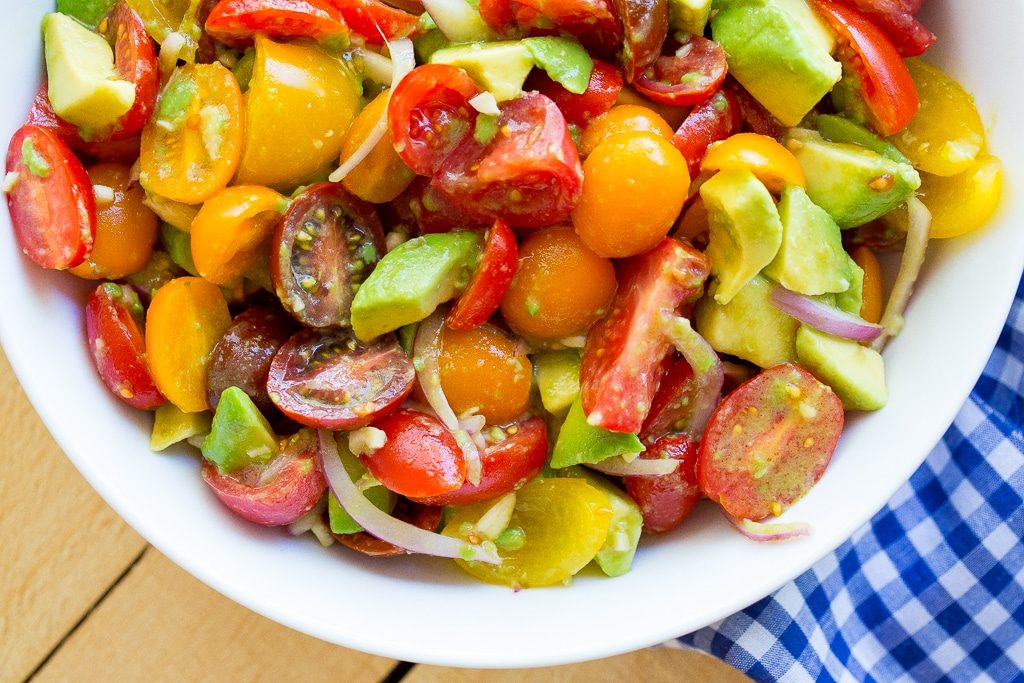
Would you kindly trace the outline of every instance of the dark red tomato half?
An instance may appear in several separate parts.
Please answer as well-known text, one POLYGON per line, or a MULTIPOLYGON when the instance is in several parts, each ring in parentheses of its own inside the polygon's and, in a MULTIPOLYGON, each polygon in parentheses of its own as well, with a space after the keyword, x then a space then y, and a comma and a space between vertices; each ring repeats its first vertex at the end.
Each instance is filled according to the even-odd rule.
POLYGON ((662 375, 662 362, 671 351, 671 344, 661 329, 662 314, 675 314, 679 307, 699 296, 710 271, 710 264, 706 256, 691 246, 671 238, 666 238, 652 250, 624 261, 619 278, 619 288, 609 314, 593 327, 587 337, 581 362, 581 401, 589 423, 615 432, 638 433, 646 420, 662 375))
POLYGON ((515 30, 531 35, 568 34, 574 36, 591 51, 603 55, 611 56, 622 44, 622 29, 611 0, 498 0, 507 4, 509 10, 499 10, 511 14, 511 23, 515 30))
POLYGON ((388 108, 388 126, 393 146, 404 162, 419 175, 431 176, 444 162, 447 157, 472 131, 477 112, 467 102, 480 92, 477 85, 463 69, 443 64, 428 64, 417 67, 404 78, 393 91, 388 108))
POLYGON ((936 36, 921 24, 914 15, 920 8, 921 0, 844 0, 845 3, 857 8, 882 30, 895 45, 902 57, 920 56, 936 42, 936 36))
POLYGON ((640 439, 646 444, 652 443, 668 433, 681 431, 693 402, 693 391, 695 387, 692 368, 684 358, 670 358, 659 384, 646 419, 639 434, 640 439))
POLYGON ((289 524, 297 520, 316 506, 328 486, 319 466, 317 436, 313 431, 303 429, 282 444, 279 454, 268 463, 258 466, 251 466, 234 473, 222 473, 209 461, 203 463, 202 476, 219 500, 235 514, 251 522, 266 526, 277 526, 289 524))
MULTIPOLYGON (((399 498, 395 508, 391 513, 393 517, 427 531, 436 531, 441 521, 443 514, 443 508, 418 504, 403 498, 399 498)), ((362 554, 373 557, 385 557, 409 554, 409 551, 382 540, 364 531, 352 534, 332 534, 339 543, 362 554)))
POLYGON ((387 439, 383 447, 360 459, 371 474, 391 491, 412 498, 428 498, 445 494, 460 489, 466 480, 466 465, 463 453, 451 431, 435 417, 413 410, 401 410, 375 422, 374 426, 385 432, 387 439))
POLYGON ((93 187, 81 163, 69 147, 50 129, 26 124, 16 131, 10 142, 6 159, 6 170, 11 187, 7 194, 7 201, 16 238, 23 253, 42 268, 64 269, 81 264, 93 245, 96 228, 96 211, 93 187))
POLYGON ((325 0, 221 0, 211 11, 205 23, 206 32, 227 45, 240 46, 251 44, 255 35, 261 33, 277 38, 307 38, 322 43, 346 45, 349 33, 348 27, 341 12, 325 0))
POLYGON ((679 468, 673 473, 655 477, 625 477, 624 481, 627 493, 641 509, 645 530, 654 533, 664 533, 675 529, 686 519, 703 496, 697 483, 696 466, 698 455, 698 444, 686 435, 664 435, 639 456, 643 459, 657 459, 668 458, 680 461, 679 468))
POLYGON ((447 318, 446 324, 449 329, 460 331, 473 329, 485 323, 498 308, 515 274, 518 264, 518 249, 515 236, 503 220, 497 219, 487 234, 483 253, 481 260, 468 285, 452 308, 447 318))
POLYGON ((622 58, 625 80, 631 84, 639 78, 660 55, 668 32, 668 0, 614 0, 615 9, 623 27, 624 39, 622 58))
POLYGON ((135 136, 122 140, 103 142, 86 142, 82 140, 75 126, 57 116, 53 109, 48 97, 48 84, 44 81, 33 100, 29 113, 26 119, 26 124, 33 125, 48 129, 75 151, 83 155, 101 161, 119 161, 130 164, 139 158, 140 138, 135 136))
POLYGON ((479 485, 475 486, 467 482, 455 491, 428 498, 419 499, 419 502, 431 505, 467 505, 492 499, 514 490, 533 477, 540 471, 546 461, 548 450, 548 438, 546 425, 541 418, 531 418, 506 429, 508 437, 491 446, 481 454, 481 480, 479 485))
POLYGON ((317 428, 335 430, 363 427, 396 409, 412 390, 415 379, 415 370, 411 361, 392 336, 382 336, 367 347, 342 331, 305 329, 292 337, 274 355, 268 378, 268 394, 275 405, 286 415, 301 424, 317 428))
POLYGON ((135 84, 136 92, 134 103, 108 134, 101 136, 91 142, 119 141, 126 140, 138 134, 149 120, 154 110, 159 86, 159 71, 156 51, 141 19, 125 0, 121 0, 112 10, 107 25, 107 38, 113 43, 116 68, 122 78, 135 84))
POLYGON ((89 296, 86 306, 86 330, 89 350, 101 379, 114 395, 132 407, 144 410, 153 409, 164 403, 165 399, 157 388, 148 368, 145 353, 143 309, 137 294, 133 289, 112 283, 105 283, 96 288, 89 296))
POLYGON ((634 83, 637 90, 654 101, 675 106, 690 106, 706 101, 720 88, 728 72, 728 68, 725 51, 718 43, 700 36, 691 36, 689 40, 677 49, 674 55, 658 57, 650 67, 634 83))
POLYGON ((452 203, 448 198, 431 184, 429 178, 417 177, 397 201, 407 201, 419 234, 446 232, 458 229, 485 229, 487 224, 469 217, 452 203))
POLYGON ((805 494, 821 477, 830 461, 844 425, 844 413, 841 401, 831 389, 805 370, 793 364, 783 364, 765 370, 727 395, 711 417, 701 444, 697 468, 698 482, 705 495, 719 504, 735 519, 757 521, 779 515, 805 494))
POLYGON ((723 89, 712 95, 708 100, 694 108, 676 131, 671 142, 683 155, 687 162, 691 177, 696 178, 700 169, 700 165, 708 147, 713 143, 726 138, 738 132, 742 123, 739 104, 735 96, 727 89, 723 89))
POLYGON ((599 60, 594 60, 593 67, 586 92, 579 94, 569 92, 560 84, 550 78, 543 70, 535 69, 527 80, 525 90, 535 90, 548 97, 555 103, 569 124, 584 127, 597 117, 607 112, 615 104, 623 85, 622 75, 615 66, 599 60))
POLYGON ((495 136, 485 145, 470 136, 452 153, 432 179, 432 184, 458 208, 472 218, 489 224, 501 217, 513 228, 534 228, 553 225, 567 218, 575 207, 582 193, 583 174, 577 150, 572 140, 565 120, 555 103, 539 93, 529 93, 502 105, 495 136))
POLYGON ((363 36, 368 44, 383 45, 384 39, 391 40, 413 36, 420 28, 419 16, 396 8, 378 0, 327 0, 327 2, 339 11, 351 30, 363 36))

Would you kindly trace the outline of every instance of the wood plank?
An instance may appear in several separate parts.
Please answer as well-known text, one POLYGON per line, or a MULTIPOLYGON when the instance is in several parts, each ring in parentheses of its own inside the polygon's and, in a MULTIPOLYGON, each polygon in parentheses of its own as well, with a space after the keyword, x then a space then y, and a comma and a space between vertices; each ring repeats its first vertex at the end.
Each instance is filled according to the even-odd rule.
POLYGON ((0 680, 22 680, 37 666, 145 547, 145 541, 127 526, 86 483, 47 432, 19 386, 5 356, 0 351, 0 413, 3 417, 3 474, 0 478, 0 497, 3 507, 0 523, 0 680))
POLYGON ((397 662, 331 645, 291 630, 258 615, 225 598, 186 573, 151 547, 139 562, 41 670, 36 681, 155 681, 301 681, 308 683, 323 681, 354 683, 379 681, 397 662))

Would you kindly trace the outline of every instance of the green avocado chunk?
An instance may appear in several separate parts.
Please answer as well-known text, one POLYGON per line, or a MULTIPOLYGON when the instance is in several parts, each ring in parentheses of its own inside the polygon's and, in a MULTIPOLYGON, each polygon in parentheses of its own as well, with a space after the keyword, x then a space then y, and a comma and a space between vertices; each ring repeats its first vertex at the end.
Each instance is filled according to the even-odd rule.
POLYGON ((590 425, 582 408, 581 401, 578 396, 572 404, 559 432, 550 461, 551 468, 558 469, 580 464, 594 464, 615 456, 642 452, 645 448, 636 435, 614 432, 590 425))
POLYGON ((852 277, 849 266, 851 259, 843 248, 839 227, 826 212, 811 201, 803 188, 798 186, 789 186, 784 189, 778 208, 783 228, 782 244, 775 258, 764 270, 764 274, 790 290, 807 295, 844 292, 850 287, 852 277))
POLYGON ((845 292, 835 294, 835 304, 841 310, 852 315, 860 316, 863 302, 863 292, 864 272, 851 257, 847 257, 851 276, 850 285, 845 292))
POLYGON ((715 298, 719 304, 728 304, 745 285, 775 258, 782 242, 783 229, 775 202, 766 188, 751 172, 744 170, 729 170, 718 173, 701 186, 700 193, 708 214, 709 228, 709 242, 707 253, 712 262, 711 272, 718 280, 715 298))
POLYGON ((894 161, 860 145, 830 142, 816 132, 804 129, 792 129, 784 142, 801 164, 807 179, 807 194, 813 202, 828 212, 842 229, 856 227, 883 216, 907 201, 921 185, 920 175, 911 165, 894 161))
POLYGON ((796 348, 799 362, 820 380, 833 388, 847 410, 879 410, 887 403, 887 396, 883 359, 877 351, 853 341, 833 336, 802 324, 796 338, 796 348))
POLYGON ((606 541, 593 560, 608 577, 622 576, 629 571, 640 539, 643 523, 642 513, 638 505, 623 491, 600 474, 579 466, 573 466, 559 471, 557 476, 580 478, 607 496, 612 508, 612 516, 606 541))
MULTIPOLYGON (((352 534, 362 532, 363 528, 356 522, 340 504, 336 497, 330 492, 328 502, 328 515, 331 531, 336 534, 352 534)), ((357 482, 367 473, 367 469, 348 447, 346 435, 342 435, 338 440, 338 450, 342 463, 352 480, 357 482)), ((393 510, 397 502, 397 496, 381 484, 367 488, 361 493, 378 508, 389 513, 393 510)))
POLYGON ((668 0, 669 14, 669 27, 671 32, 692 35, 703 35, 712 10, 712 0, 668 0))
POLYGON ((843 116, 821 114, 816 117, 815 124, 820 134, 829 141, 840 143, 856 144, 869 149, 897 163, 912 164, 910 160, 893 145, 887 142, 873 133, 863 125, 843 116))
POLYGON ((729 71, 755 98, 785 126, 796 126, 842 77, 842 66, 830 56, 836 40, 805 0, 714 0, 711 21, 712 37, 723 46, 727 56, 729 71))
POLYGON ((252 464, 266 463, 278 453, 278 441, 270 425, 250 398, 242 389, 232 386, 222 392, 212 423, 210 434, 203 442, 201 450, 205 459, 215 464, 221 472, 235 471, 252 464))
POLYGON ((191 239, 190 234, 176 228, 165 221, 160 228, 160 239, 168 255, 173 263, 193 276, 199 275, 191 253, 191 239))
POLYGON ((473 43, 444 48, 434 51, 430 58, 430 63, 441 63, 463 68, 483 89, 492 93, 498 102, 513 99, 523 92, 523 84, 535 64, 533 55, 523 41, 499 41, 487 43, 473 43))
POLYGON ((581 358, 579 352, 573 349, 543 352, 533 357, 533 361, 540 395, 545 410, 554 415, 564 415, 579 395, 581 358))
POLYGON ((169 402, 158 407, 155 412, 153 428, 151 432, 150 449, 156 452, 162 451, 174 444, 196 436, 207 434, 211 428, 211 414, 206 411, 194 413, 185 413, 169 402))
POLYGON ((448 233, 429 234, 406 241, 386 254, 358 290, 353 300, 351 311, 352 328, 357 338, 366 343, 380 335, 426 318, 442 303, 451 299, 464 289, 480 258, 482 238, 478 232, 457 231, 448 233))
POLYGON ((106 16, 117 0, 57 0, 56 6, 57 12, 67 15, 74 18, 89 27, 96 27, 102 18, 106 16))
POLYGON ((552 80, 557 82, 573 94, 583 94, 587 89, 593 66, 593 62, 587 51, 577 41, 563 37, 536 37, 522 40, 530 52, 536 66, 544 70, 552 80))

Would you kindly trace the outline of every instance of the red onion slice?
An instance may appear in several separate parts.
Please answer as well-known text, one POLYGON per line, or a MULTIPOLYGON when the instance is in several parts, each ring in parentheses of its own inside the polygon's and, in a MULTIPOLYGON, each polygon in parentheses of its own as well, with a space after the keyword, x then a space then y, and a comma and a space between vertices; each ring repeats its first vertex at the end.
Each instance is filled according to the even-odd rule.
POLYGON ((881 351, 889 339, 895 337, 903 330, 904 320, 903 316, 924 262, 930 235, 932 216, 926 206, 916 197, 911 197, 907 203, 909 217, 907 234, 898 274, 880 322, 883 334, 876 339, 872 345, 875 350, 881 351))
POLYGON ((589 464, 588 467, 608 475, 624 477, 628 476, 645 477, 656 477, 674 473, 678 469, 680 461, 668 458, 660 459, 647 459, 637 458, 630 462, 626 462, 621 456, 615 456, 594 464, 589 464))
POLYGON ((860 342, 873 341, 883 333, 882 326, 871 323, 813 298, 797 293, 777 285, 771 295, 772 303, 780 310, 804 324, 826 333, 860 342))
POLYGON ((725 375, 724 367, 717 353, 703 337, 693 329, 689 320, 678 315, 662 314, 662 330, 693 370, 693 381, 696 385, 694 393, 694 403, 687 423, 679 430, 697 439, 701 436, 712 414, 720 401, 725 375))
POLYGON ((495 549, 479 545, 473 545, 457 539, 421 529, 413 525, 395 518, 376 507, 359 491, 342 464, 332 432, 319 430, 319 454, 321 465, 331 491, 352 519, 371 535, 413 553, 475 561, 491 564, 501 564, 501 559, 495 549))
POLYGON ((746 537, 757 542, 783 542, 810 535, 810 526, 804 522, 784 523, 766 523, 755 522, 748 519, 737 520, 726 514, 727 519, 746 537))

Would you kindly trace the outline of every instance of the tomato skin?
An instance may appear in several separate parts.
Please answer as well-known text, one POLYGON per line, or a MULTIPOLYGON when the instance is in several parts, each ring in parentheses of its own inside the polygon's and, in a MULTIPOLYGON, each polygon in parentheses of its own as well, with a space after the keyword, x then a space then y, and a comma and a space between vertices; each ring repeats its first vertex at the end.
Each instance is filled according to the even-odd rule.
POLYGON ((616 12, 624 28, 625 43, 622 54, 622 58, 625 80, 629 83, 636 81, 659 56, 668 33, 668 0, 613 0, 616 12))
POLYGON ((287 205, 287 200, 275 191, 259 186, 237 185, 223 189, 203 204, 191 225, 191 251, 196 268, 202 277, 216 284, 227 285, 239 279, 247 272, 266 260, 266 243, 279 222, 281 209, 287 205))
POLYGON ((440 337, 440 351, 438 360, 440 384, 455 415, 461 415, 474 409, 490 425, 506 424, 518 419, 528 410, 533 372, 532 364, 519 341, 490 323, 465 331, 459 331, 443 328, 440 337))
POLYGON ((652 404, 661 375, 661 365, 672 346, 661 330, 660 316, 664 313, 674 314, 679 307, 699 296, 710 271, 710 264, 706 256, 692 247, 667 237, 655 249, 624 262, 620 275, 620 285, 610 314, 597 323, 588 335, 581 362, 581 400, 589 423, 612 431, 634 433, 640 432, 652 404))
MULTIPOLYGON (((346 175, 342 182, 345 188, 361 199, 375 204, 389 202, 401 194, 417 176, 407 167, 395 151, 389 138, 385 136, 379 140, 368 155, 346 175)), ((364 107, 354 120, 345 135, 341 153, 341 162, 345 161, 364 143, 386 112, 390 97, 390 91, 386 89, 364 107)))
POLYGON ((701 36, 692 36, 671 56, 659 56, 653 63, 634 83, 638 91, 656 102, 676 106, 696 105, 707 100, 720 88, 725 79, 728 69, 725 51, 718 43, 701 36))
POLYGON ((15 234, 22 252, 39 266, 52 269, 64 269, 81 264, 93 245, 96 229, 96 208, 93 188, 85 169, 71 150, 52 130, 34 125, 25 125, 16 131, 9 145, 6 161, 6 173, 17 173, 17 180, 6 198, 15 234), (43 164, 42 175, 36 175, 26 162, 25 150, 34 150, 35 158, 43 164))
POLYGON ((750 170, 772 193, 781 193, 788 184, 806 187, 806 178, 800 163, 788 149, 773 138, 753 133, 745 132, 733 135, 725 140, 714 143, 709 147, 702 161, 701 170, 705 172, 715 172, 729 170, 750 170))
POLYGON ((712 143, 726 138, 739 131, 742 121, 740 115, 740 106, 734 94, 723 88, 702 104, 694 108, 674 134, 671 141, 686 159, 691 177, 696 177, 699 172, 701 162, 707 149, 712 143))
POLYGON ((317 42, 347 44, 348 28, 342 15, 337 9, 323 0, 221 0, 213 8, 205 22, 206 32, 221 42, 234 46, 250 45, 255 33, 262 33, 277 38, 309 38, 317 42))
POLYGON ((75 126, 57 116, 53 109, 48 96, 48 83, 44 80, 33 101, 25 123, 42 127, 52 131, 59 138, 79 154, 101 161, 117 161, 130 164, 138 159, 141 141, 139 137, 135 136, 122 140, 102 142, 85 142, 80 136, 75 126))
POLYGON ((135 408, 145 410, 153 409, 163 404, 165 399, 156 386, 147 366, 141 320, 142 307, 134 291, 112 283, 107 283, 97 287, 90 295, 86 305, 86 327, 88 344, 92 358, 103 382, 118 398, 135 408))
POLYGON ((383 447, 362 458, 362 462, 373 476, 392 492, 413 498, 428 498, 445 494, 460 488, 465 482, 466 466, 463 454, 453 434, 437 419, 427 414, 411 410, 401 410, 376 422, 374 426, 386 433, 387 441, 383 447))
POLYGON ((527 35, 549 35, 568 34, 577 38, 589 51, 609 57, 622 45, 622 29, 611 2, 607 0, 558 0, 554 2, 542 0, 482 0, 479 4, 480 15, 490 27, 504 37, 517 38, 527 35))
POLYGON ((446 325, 449 329, 459 331, 469 330, 484 324, 499 307, 517 270, 518 249, 514 234, 500 217, 488 232, 481 261, 470 282, 452 308, 446 320, 446 325))
POLYGON ((593 60, 593 67, 586 91, 581 94, 571 93, 541 70, 534 70, 528 79, 524 89, 528 91, 535 90, 548 97, 555 103, 569 124, 585 127, 594 119, 611 109, 618 97, 623 85, 623 79, 618 69, 609 63, 599 60, 593 60))
POLYGON ((677 472, 656 477, 624 477, 627 494, 641 507, 645 531, 658 534, 667 532, 676 528, 686 519, 703 496, 697 482, 696 468, 699 444, 683 434, 669 434, 660 438, 639 456, 643 459, 671 458, 680 462, 677 472))
POLYGON ((676 358, 669 361, 653 398, 649 412, 638 435, 645 444, 652 444, 670 432, 679 431, 676 427, 686 416, 692 403, 693 372, 691 367, 684 358, 676 358))
POLYGON ((481 453, 481 480, 477 487, 467 481, 460 488, 448 493, 427 498, 416 499, 420 503, 440 506, 467 505, 494 499, 516 489, 539 473, 547 458, 548 444, 547 428, 542 418, 530 418, 514 425, 516 433, 491 446, 481 453))
POLYGON ((326 0, 329 4, 339 11, 350 28, 364 37, 367 43, 374 45, 384 44, 381 34, 388 40, 413 36, 419 29, 419 17, 376 0, 326 0))
MULTIPOLYGON (((364 531, 352 534, 332 534, 339 543, 351 549, 371 557, 388 557, 409 554, 409 551, 377 538, 364 531)), ((400 497, 391 515, 397 519, 407 522, 427 531, 436 531, 441 522, 443 512, 442 508, 419 504, 400 497)))
POLYGON ((138 134, 150 119, 155 106, 159 84, 159 71, 156 51, 141 19, 125 0, 121 0, 114 7, 110 15, 108 34, 114 45, 115 65, 122 78, 135 84, 136 96, 133 105, 120 119, 109 133, 93 142, 116 141, 125 140, 138 134))
POLYGON ((587 157, 603 142, 612 136, 623 133, 650 132, 669 141, 673 135, 673 128, 654 110, 639 105, 619 104, 593 120, 580 137, 579 150, 581 157, 587 157))
POLYGON ((718 405, 705 430, 698 457, 697 476, 700 487, 707 497, 717 502, 735 519, 758 521, 778 515, 803 496, 822 476, 832 456, 843 427, 844 413, 841 401, 830 388, 796 365, 784 364, 767 369, 734 390, 718 405))
POLYGON ((936 36, 927 29, 914 17, 914 13, 919 9, 921 2, 912 0, 843 0, 848 4, 854 6, 877 25, 893 42, 901 55, 905 57, 919 56, 929 49, 936 41, 936 36))

